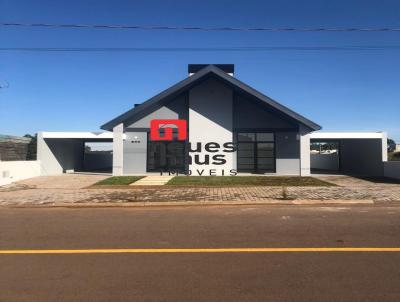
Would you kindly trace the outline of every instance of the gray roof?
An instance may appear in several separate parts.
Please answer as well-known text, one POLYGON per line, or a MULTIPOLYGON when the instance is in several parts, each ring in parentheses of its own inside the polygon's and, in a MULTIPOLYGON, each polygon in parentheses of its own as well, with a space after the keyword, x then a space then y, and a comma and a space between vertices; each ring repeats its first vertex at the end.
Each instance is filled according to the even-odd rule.
POLYGON ((113 127, 128 120, 135 118, 135 116, 143 116, 153 111, 159 103, 171 99, 188 90, 210 76, 214 76, 220 79, 237 90, 248 94, 263 102, 268 106, 282 113, 292 119, 308 127, 313 130, 320 130, 321 126, 311 121, 256 90, 235 78, 229 75, 214 65, 209 65, 193 75, 181 81, 139 105, 108 122, 101 126, 101 129, 112 131, 113 127))

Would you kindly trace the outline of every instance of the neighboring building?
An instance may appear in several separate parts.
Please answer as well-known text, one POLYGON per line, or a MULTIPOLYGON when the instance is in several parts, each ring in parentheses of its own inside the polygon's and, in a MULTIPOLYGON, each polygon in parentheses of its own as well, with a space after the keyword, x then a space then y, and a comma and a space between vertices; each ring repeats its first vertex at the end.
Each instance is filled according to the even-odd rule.
MULTIPOLYGON (((113 141, 112 174, 117 175, 142 174, 164 171, 176 171, 193 175, 234 175, 238 173, 245 173, 287 175, 309 175, 311 171, 310 142, 338 142, 334 170, 330 162, 325 170, 336 172, 344 171, 380 175, 385 157, 381 150, 386 150, 386 135, 382 133, 367 133, 335 134, 311 133, 321 129, 319 125, 266 96, 234 77, 234 66, 229 64, 203 65, 189 65, 187 78, 101 126, 105 133, 63 133, 41 132, 38 136, 38 156, 45 170, 44 174, 58 174, 69 170, 80 171, 85 165, 83 156, 84 142, 113 141), (360 169, 351 164, 353 158, 358 165, 364 166, 374 162, 372 169, 360 169), (161 140, 170 135, 173 141, 161 140), (360 156, 365 147, 370 148, 360 156), (153 122, 153 127, 151 136, 150 131, 153 122), (360 144, 360 148, 352 144, 360 144), (379 162, 379 167, 374 165, 379 162)), ((324 170, 320 160, 317 168, 324 170)))
POLYGON ((396 144, 396 147, 395 152, 400 152, 400 144, 396 144))
POLYGON ((27 159, 28 150, 28 146, 31 141, 31 138, 15 136, 5 135, 0 135, 0 161, 18 161, 27 159))

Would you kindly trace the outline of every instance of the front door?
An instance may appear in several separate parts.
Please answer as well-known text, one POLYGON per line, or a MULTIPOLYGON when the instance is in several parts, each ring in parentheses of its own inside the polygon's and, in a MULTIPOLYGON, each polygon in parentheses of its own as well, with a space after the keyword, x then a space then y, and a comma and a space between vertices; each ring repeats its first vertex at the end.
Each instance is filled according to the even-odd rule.
POLYGON ((262 132, 258 133, 252 132, 239 132, 237 135, 237 168, 238 172, 253 173, 275 173, 275 150, 274 133, 270 133, 262 132))

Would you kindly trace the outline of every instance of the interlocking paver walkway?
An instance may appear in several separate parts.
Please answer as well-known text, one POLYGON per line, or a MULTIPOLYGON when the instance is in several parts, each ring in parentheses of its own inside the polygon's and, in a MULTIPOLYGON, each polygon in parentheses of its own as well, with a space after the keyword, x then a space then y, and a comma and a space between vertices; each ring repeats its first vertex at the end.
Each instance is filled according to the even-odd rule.
MULTIPOLYGON (((113 188, 86 188, 90 185, 106 177, 93 175, 62 175, 51 177, 41 177, 19 182, 7 187, 0 188, 0 205, 58 204, 71 203, 112 203, 143 201, 235 201, 248 202, 264 200, 265 201, 282 198, 282 188, 262 186, 210 188, 200 187, 172 187, 166 186, 155 188, 137 188, 133 187, 129 189, 113 188)), ((287 187, 289 197, 300 199, 329 200, 336 199, 346 200, 363 199, 372 199, 376 201, 400 201, 400 184, 381 184, 364 181, 345 176, 330 179, 322 176, 322 179, 334 182, 343 186, 331 187, 287 187)))

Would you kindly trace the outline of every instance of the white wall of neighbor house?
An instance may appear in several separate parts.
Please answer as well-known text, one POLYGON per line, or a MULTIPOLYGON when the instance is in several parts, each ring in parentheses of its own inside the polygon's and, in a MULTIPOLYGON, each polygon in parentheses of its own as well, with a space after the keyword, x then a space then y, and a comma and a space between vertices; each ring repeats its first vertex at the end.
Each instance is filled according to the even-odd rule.
POLYGON ((39 176, 41 175, 41 168, 40 161, 0 161, 0 186, 6 185, 11 183, 17 181, 39 176))
POLYGON ((205 170, 203 175, 209 175, 215 171, 217 175, 222 175, 222 169, 227 176, 231 169, 236 169, 235 153, 223 153, 227 162, 223 165, 217 165, 210 163, 210 165, 202 165, 194 163, 194 156, 198 155, 201 162, 205 161, 205 156, 209 156, 211 161, 211 157, 217 153, 206 152, 204 149, 205 143, 214 142, 220 144, 221 146, 225 143, 233 141, 233 93, 232 89, 214 79, 209 79, 200 84, 192 89, 189 94, 189 141, 194 145, 197 143, 202 143, 202 151, 199 153, 191 153, 192 157, 192 163, 189 167, 190 171, 205 170))

